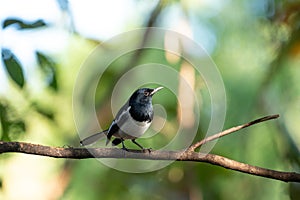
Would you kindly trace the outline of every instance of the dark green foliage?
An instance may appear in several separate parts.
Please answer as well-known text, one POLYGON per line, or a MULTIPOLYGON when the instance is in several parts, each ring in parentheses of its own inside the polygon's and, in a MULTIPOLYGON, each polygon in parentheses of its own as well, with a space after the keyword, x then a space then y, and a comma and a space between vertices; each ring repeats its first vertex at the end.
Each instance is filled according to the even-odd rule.
POLYGON ((10 78, 21 88, 23 88, 25 81, 23 72, 22 67, 19 61, 15 55, 11 52, 11 50, 4 48, 2 48, 2 59, 4 63, 5 68, 10 78))
POLYGON ((31 105, 33 109, 35 109, 38 113, 47 118, 50 120, 54 120, 54 112, 49 108, 44 106, 37 102, 33 102, 31 105))
POLYGON ((16 112, 12 107, 7 104, 2 102, 1 104, 0 102, 0 116, 1 130, 2 134, 0 140, 6 141, 10 141, 10 134, 12 133, 18 135, 21 133, 24 133, 26 130, 26 125, 24 121, 16 116, 16 112))
POLYGON ((7 111, 6 107, 2 104, 0 104, 0 119, 2 131, 2 135, 1 140, 8 141, 9 141, 8 132, 10 123, 8 122, 7 117, 7 111))
POLYGON ((25 29, 30 29, 44 27, 48 25, 44 22, 44 21, 40 19, 33 22, 27 22, 23 20, 15 18, 8 18, 3 22, 2 27, 3 29, 7 28, 9 26, 15 26, 17 30, 18 29, 20 30, 25 29))
POLYGON ((56 63, 49 57, 42 53, 38 51, 36 51, 36 54, 37 60, 39 64, 40 68, 45 76, 45 80, 46 80, 48 86, 56 91, 58 90, 57 78, 56 63))

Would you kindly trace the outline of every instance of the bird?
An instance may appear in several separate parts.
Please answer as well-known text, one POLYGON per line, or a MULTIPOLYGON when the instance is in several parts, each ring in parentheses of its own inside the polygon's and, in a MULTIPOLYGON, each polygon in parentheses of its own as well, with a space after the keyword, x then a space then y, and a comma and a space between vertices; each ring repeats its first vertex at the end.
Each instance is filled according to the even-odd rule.
POLYGON ((153 95, 164 87, 158 87, 154 89, 150 88, 142 88, 138 89, 132 94, 128 100, 120 109, 117 114, 115 118, 110 125, 108 129, 98 133, 92 135, 79 142, 83 146, 89 145, 95 142, 103 136, 103 134, 107 136, 106 144, 107 146, 110 141, 113 135, 114 139, 112 141, 113 147, 121 143, 122 145, 122 149, 128 151, 124 143, 124 140, 130 140, 136 145, 143 150, 147 150, 143 146, 136 142, 136 139, 142 136, 150 126, 152 122, 154 113, 153 109, 152 100, 153 95))

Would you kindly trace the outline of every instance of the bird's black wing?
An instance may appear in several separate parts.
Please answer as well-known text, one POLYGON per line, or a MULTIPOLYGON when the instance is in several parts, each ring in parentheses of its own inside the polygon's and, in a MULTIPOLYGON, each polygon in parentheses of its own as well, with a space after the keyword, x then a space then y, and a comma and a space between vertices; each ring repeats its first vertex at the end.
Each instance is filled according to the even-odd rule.
POLYGON ((128 112, 130 108, 129 103, 129 99, 120 109, 117 114, 115 118, 115 122, 116 120, 119 124, 119 120, 121 120, 121 119, 124 114, 124 113, 128 112))
POLYGON ((106 143, 108 143, 112 136, 113 135, 118 132, 120 128, 119 127, 117 123, 114 121, 116 120, 114 120, 111 125, 109 129, 108 128, 107 141, 106 143))
POLYGON ((123 111, 123 112, 118 118, 113 121, 109 129, 108 128, 107 137, 109 141, 113 135, 118 132, 124 123, 126 123, 126 122, 129 118, 129 112, 130 106, 128 109, 123 111))
POLYGON ((108 130, 107 136, 107 140, 106 144, 108 144, 112 136, 119 131, 121 126, 127 121, 129 117, 129 113, 130 107, 128 104, 128 100, 127 103, 124 105, 122 107, 117 114, 109 129, 108 130))

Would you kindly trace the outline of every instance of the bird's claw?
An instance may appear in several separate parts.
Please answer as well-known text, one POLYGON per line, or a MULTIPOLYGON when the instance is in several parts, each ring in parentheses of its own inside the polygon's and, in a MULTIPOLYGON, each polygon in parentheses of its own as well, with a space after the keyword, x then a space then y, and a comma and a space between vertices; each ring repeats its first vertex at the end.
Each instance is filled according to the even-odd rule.
POLYGON ((122 147, 122 151, 123 150, 128 152, 130 150, 128 148, 124 147, 122 147))
POLYGON ((144 148, 142 149, 143 153, 147 153, 145 152, 152 153, 150 152, 154 149, 150 148, 144 148))

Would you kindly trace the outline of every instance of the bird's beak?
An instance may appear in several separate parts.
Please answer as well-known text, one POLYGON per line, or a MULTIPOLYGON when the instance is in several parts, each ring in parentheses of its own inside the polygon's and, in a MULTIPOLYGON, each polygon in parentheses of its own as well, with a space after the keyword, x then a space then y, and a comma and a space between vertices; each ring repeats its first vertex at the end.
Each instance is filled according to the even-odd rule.
POLYGON ((162 89, 163 89, 163 87, 159 87, 154 89, 153 90, 150 94, 152 96, 157 92, 162 89))

